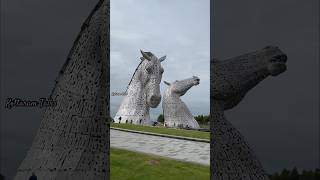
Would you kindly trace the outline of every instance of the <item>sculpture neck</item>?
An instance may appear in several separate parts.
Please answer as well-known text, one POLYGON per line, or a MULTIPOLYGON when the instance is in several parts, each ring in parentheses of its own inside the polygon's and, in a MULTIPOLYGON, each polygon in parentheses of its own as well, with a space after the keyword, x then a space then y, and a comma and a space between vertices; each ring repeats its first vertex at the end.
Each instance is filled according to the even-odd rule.
POLYGON ((223 176, 229 177, 229 172, 235 172, 234 175, 240 177, 256 177, 253 179, 262 180, 269 180, 260 163, 256 158, 256 157, 246 141, 239 131, 225 118, 224 112, 224 108, 225 102, 220 100, 213 100, 211 108, 212 122, 214 123, 210 123, 211 133, 211 148, 210 157, 213 163, 211 166, 211 176, 215 179, 219 179, 223 176), (229 164, 229 167, 221 166, 221 164, 229 164), (241 171, 238 171, 239 167, 242 167, 241 171), (259 174, 259 177, 254 176, 259 174), (244 152, 242 153, 236 153, 238 152, 244 152), (220 156, 225 155, 227 156, 220 156))
POLYGON ((128 105, 130 104, 131 109, 136 112, 144 109, 147 112, 149 112, 149 108, 151 108, 147 105, 147 101, 145 88, 144 88, 140 79, 136 77, 134 77, 132 82, 129 86, 127 91, 127 95, 128 101, 125 101, 129 104, 128 105))
POLYGON ((222 122, 223 122, 227 119, 225 119, 224 110, 224 101, 218 100, 213 100, 212 105, 210 111, 211 116, 212 114, 212 119, 213 123, 211 123, 210 128, 213 129, 217 128, 216 126, 222 122))
POLYGON ((181 98, 181 96, 176 94, 170 94, 170 96, 169 96, 171 100, 177 102, 182 101, 181 98))
POLYGON ((214 99, 212 103, 212 106, 209 107, 211 107, 210 112, 211 110, 211 114, 216 114, 216 113, 224 115, 224 108, 225 102, 221 100, 216 100, 214 99))
POLYGON ((146 93, 144 88, 139 77, 139 72, 136 72, 130 83, 127 90, 127 94, 126 96, 122 102, 118 111, 114 119, 116 123, 120 123, 119 122, 123 123, 144 124, 151 124, 149 112, 149 108, 150 108, 147 103, 146 93))

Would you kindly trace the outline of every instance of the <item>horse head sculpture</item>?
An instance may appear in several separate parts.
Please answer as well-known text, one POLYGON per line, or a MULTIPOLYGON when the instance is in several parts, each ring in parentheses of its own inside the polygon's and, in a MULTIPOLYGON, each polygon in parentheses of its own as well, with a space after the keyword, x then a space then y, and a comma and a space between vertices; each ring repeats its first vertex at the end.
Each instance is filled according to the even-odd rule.
POLYGON ((161 100, 160 85, 160 84, 164 70, 161 65, 161 62, 165 60, 167 56, 164 56, 159 59, 154 55, 150 52, 143 52, 141 49, 141 54, 144 56, 140 59, 143 61, 142 68, 140 73, 142 86, 146 89, 146 92, 147 102, 150 107, 154 108, 158 106, 161 100))
POLYGON ((186 105, 180 98, 182 96, 192 87, 197 85, 200 83, 200 79, 198 77, 194 76, 192 77, 187 79, 181 80, 177 80, 171 83, 169 83, 165 81, 164 82, 168 87, 165 92, 163 96, 163 102, 162 102, 164 117, 164 122, 165 126, 169 127, 190 128, 199 128, 199 125, 189 110, 186 105))
POLYGON ((166 56, 160 57, 162 58, 157 58, 153 53, 140 50, 141 54, 142 54, 141 61, 134 74, 128 86, 126 96, 122 102, 119 109, 114 118, 114 122, 119 123, 147 124, 151 124, 149 112, 149 108, 156 108, 159 104, 161 100, 160 83, 162 78, 162 74, 164 71, 161 62, 165 60, 166 56))
POLYGON ((261 81, 269 76, 276 76, 280 74, 286 70, 286 64, 287 56, 277 47, 268 46, 264 48, 264 49, 247 54, 222 61, 216 60, 213 61, 213 95, 215 100, 221 100, 225 102, 224 109, 230 109, 237 105, 241 101, 248 91, 257 85, 261 81))
POLYGON ((268 176, 258 159, 245 140, 245 139, 237 129, 225 118, 224 111, 232 108, 239 104, 246 94, 260 82, 269 76, 277 76, 286 70, 286 63, 287 57, 278 47, 267 46, 264 49, 226 60, 222 61, 216 60, 211 61, 211 102, 211 107, 210 111, 211 117, 211 155, 211 177, 214 179, 240 179, 269 180, 268 176))

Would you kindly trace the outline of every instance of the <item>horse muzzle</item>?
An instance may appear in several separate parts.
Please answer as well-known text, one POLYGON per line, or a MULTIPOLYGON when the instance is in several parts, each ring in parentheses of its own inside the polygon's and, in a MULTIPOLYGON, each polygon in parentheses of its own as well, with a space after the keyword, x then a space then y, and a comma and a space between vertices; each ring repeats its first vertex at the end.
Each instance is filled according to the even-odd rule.
POLYGON ((151 95, 149 99, 148 97, 148 105, 152 108, 156 108, 160 103, 161 99, 161 95, 152 95, 152 97, 151 95))
POLYGON ((270 64, 268 66, 268 70, 271 75, 272 76, 276 76, 286 71, 287 67, 286 65, 287 57, 285 54, 280 54, 282 55, 278 55, 274 57, 270 60, 270 64))

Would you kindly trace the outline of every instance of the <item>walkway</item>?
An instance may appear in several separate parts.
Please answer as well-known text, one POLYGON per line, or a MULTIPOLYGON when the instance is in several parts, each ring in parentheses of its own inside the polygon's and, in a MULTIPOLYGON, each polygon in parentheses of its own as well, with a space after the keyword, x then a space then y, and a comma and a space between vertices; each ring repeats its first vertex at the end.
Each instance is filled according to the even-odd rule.
POLYGON ((178 139, 149 135, 127 132, 111 129, 111 147, 119 148, 134 151, 161 156, 174 159, 206 165, 209 165, 210 157, 210 143, 200 142, 178 139))

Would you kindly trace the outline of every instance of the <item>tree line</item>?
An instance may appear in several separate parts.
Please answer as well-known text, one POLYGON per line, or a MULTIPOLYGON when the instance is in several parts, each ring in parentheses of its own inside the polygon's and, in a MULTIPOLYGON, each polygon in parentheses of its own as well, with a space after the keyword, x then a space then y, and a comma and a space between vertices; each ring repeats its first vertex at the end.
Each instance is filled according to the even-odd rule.
POLYGON ((279 173, 275 173, 271 175, 270 176, 270 180, 320 180, 320 169, 318 168, 313 171, 312 170, 308 171, 307 170, 303 170, 299 173, 300 172, 296 169, 298 168, 294 168, 291 170, 286 169, 282 170, 283 171, 279 173))
MULTIPOLYGON (((196 121, 200 124, 203 124, 208 125, 210 120, 209 119, 209 115, 199 115, 194 117, 196 121)), ((157 121, 162 123, 164 122, 164 118, 163 114, 160 114, 157 119, 157 121)))

